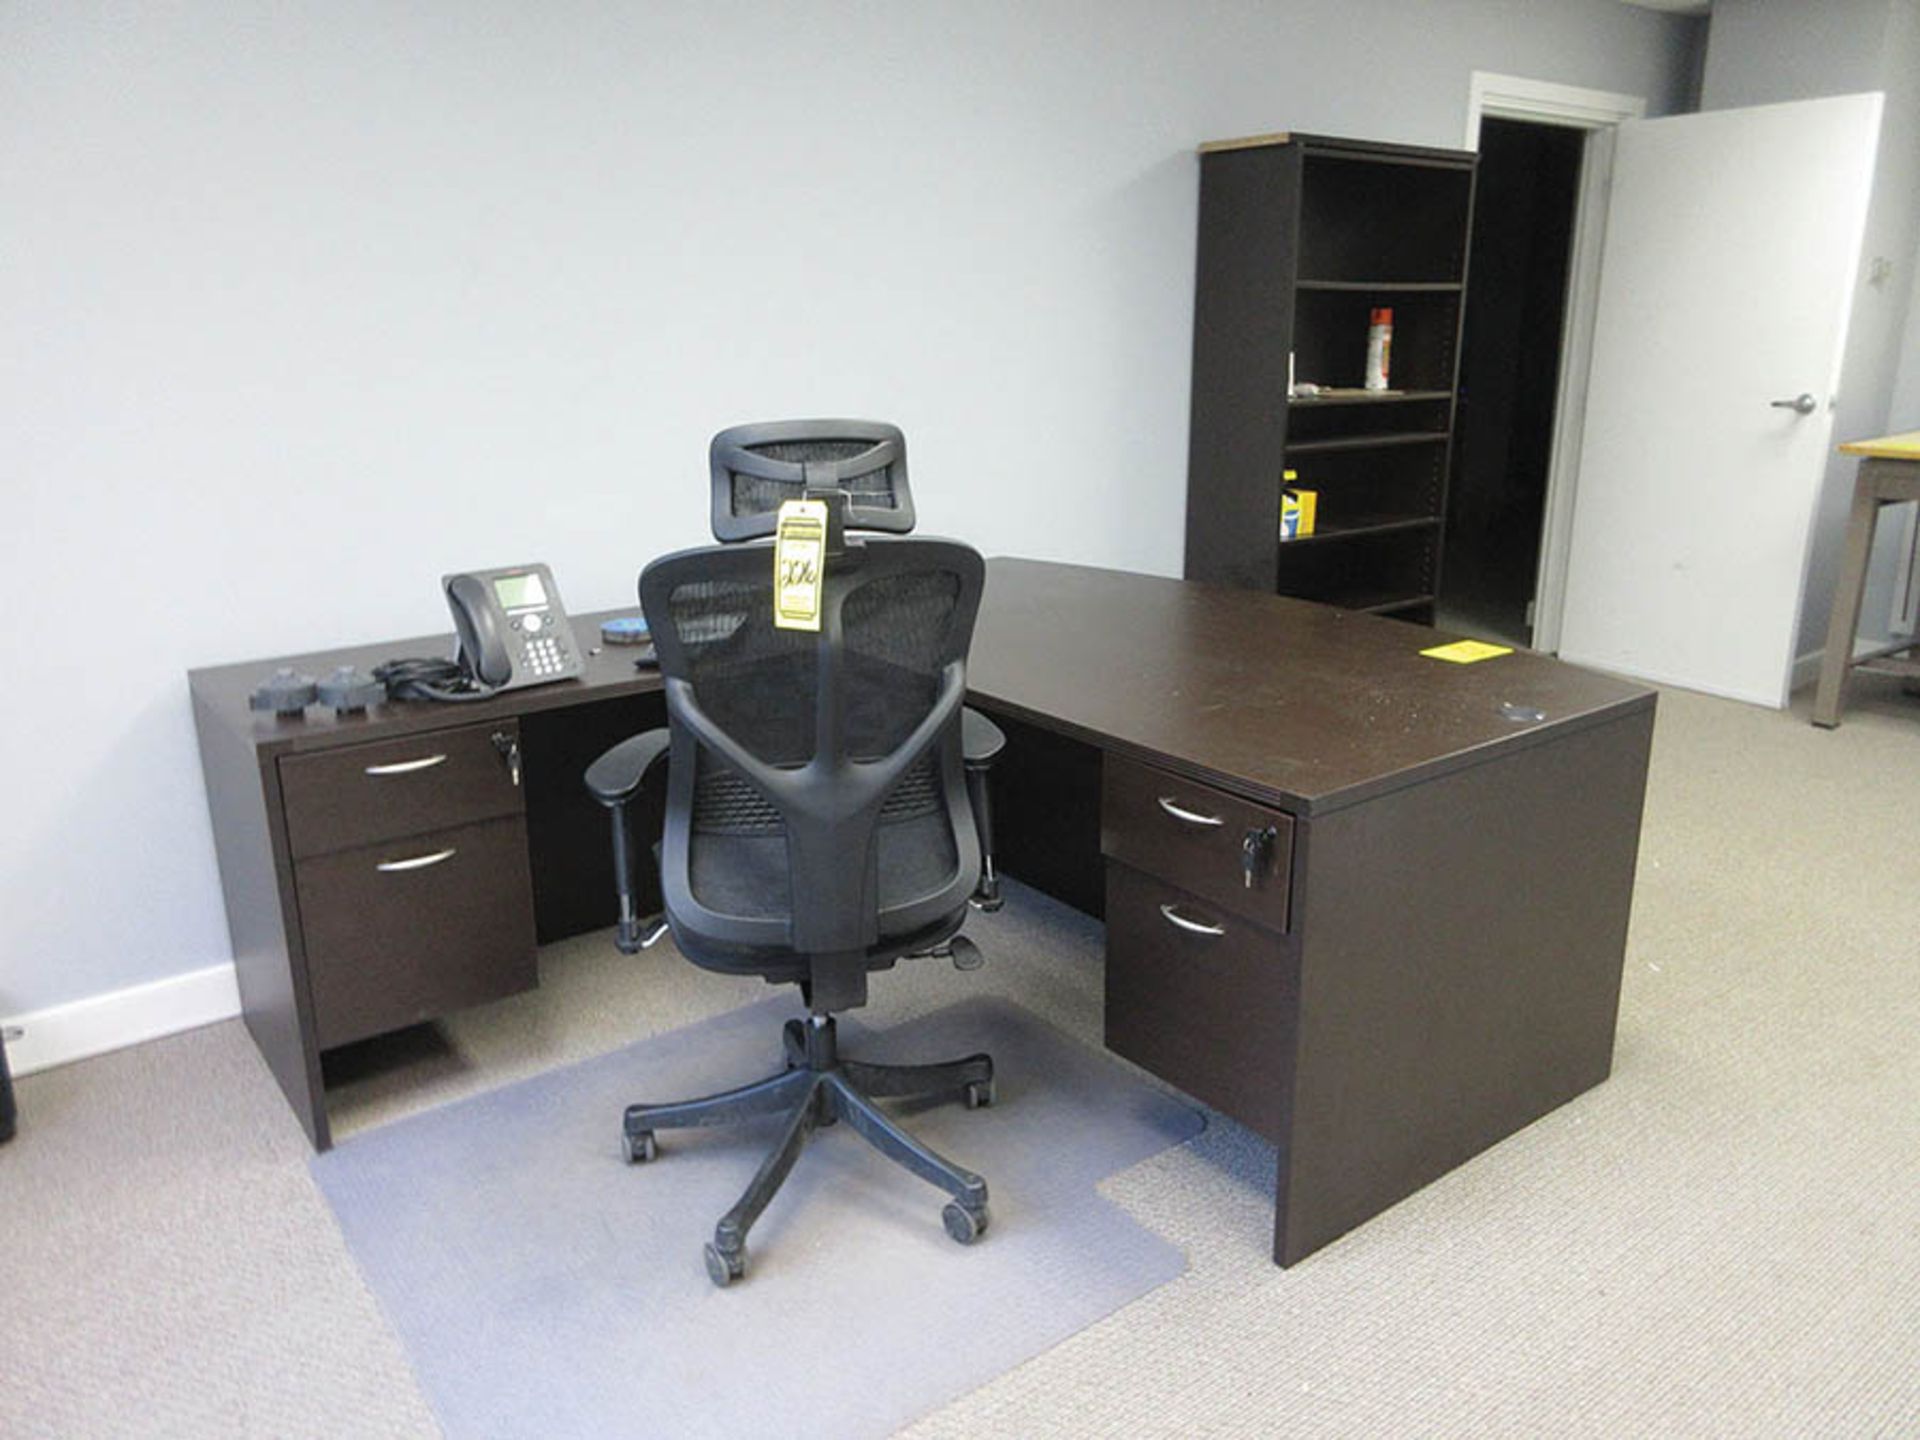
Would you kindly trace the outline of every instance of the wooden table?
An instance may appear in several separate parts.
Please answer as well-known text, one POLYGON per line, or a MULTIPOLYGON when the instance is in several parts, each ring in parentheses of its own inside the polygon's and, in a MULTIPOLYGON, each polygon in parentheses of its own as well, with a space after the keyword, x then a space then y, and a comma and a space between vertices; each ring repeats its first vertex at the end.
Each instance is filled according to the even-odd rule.
MULTIPOLYGON (((1277 1148, 1274 1258, 1291 1264, 1609 1074, 1654 706, 1651 691, 1525 652, 1460 667, 1418 653, 1446 637, 1421 627, 1268 595, 1085 567, 994 559, 969 670, 970 702, 995 715, 1010 737, 993 775, 1000 868, 1107 920, 1106 1033, 1109 1046, 1265 1135, 1277 1148)), ((323 1056, 367 1036, 534 983, 534 943, 613 923, 606 820, 579 783, 585 764, 606 744, 663 720, 659 681, 613 647, 589 659, 586 677, 468 705, 385 704, 358 716, 282 719, 247 711, 246 692, 278 663, 321 674, 338 664, 445 651, 441 637, 196 671, 190 679, 245 1017, 264 1057, 318 1148, 328 1145, 323 1056), (498 762, 507 741, 518 742, 524 784, 498 762), (457 854, 457 859, 406 869, 408 856, 457 854)), ((585 653, 602 617, 579 616, 575 630, 585 653)))
POLYGON ((1842 563, 1836 582, 1828 635, 1819 675, 1812 716, 1813 724, 1827 728, 1838 727, 1849 674, 1856 669, 1920 679, 1920 660, 1913 659, 1911 644, 1894 646, 1888 653, 1855 659, 1853 649, 1878 514, 1884 505, 1920 499, 1920 430, 1875 439, 1842 444, 1840 451, 1860 456, 1842 563))

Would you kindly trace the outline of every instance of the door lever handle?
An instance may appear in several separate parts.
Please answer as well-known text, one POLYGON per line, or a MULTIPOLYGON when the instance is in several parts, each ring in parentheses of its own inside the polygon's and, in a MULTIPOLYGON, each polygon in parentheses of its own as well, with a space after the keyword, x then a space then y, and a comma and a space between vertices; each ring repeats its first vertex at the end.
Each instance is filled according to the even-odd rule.
POLYGON ((1817 408, 1817 402, 1812 394, 1803 392, 1796 397, 1789 399, 1780 399, 1770 402, 1770 408, 1790 409, 1801 415, 1812 414, 1817 408))

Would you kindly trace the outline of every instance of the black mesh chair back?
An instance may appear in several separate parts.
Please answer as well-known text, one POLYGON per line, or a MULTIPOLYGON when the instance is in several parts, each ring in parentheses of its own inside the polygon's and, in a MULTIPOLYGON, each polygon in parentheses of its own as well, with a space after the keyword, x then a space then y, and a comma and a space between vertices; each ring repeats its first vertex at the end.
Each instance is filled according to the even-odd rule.
POLYGON ((714 547, 667 556, 646 567, 639 584, 665 680, 671 736, 669 793, 660 871, 667 916, 681 952, 704 966, 798 980, 819 956, 872 967, 957 929, 980 874, 980 853, 962 765, 961 716, 966 657, 984 581, 984 562, 970 547, 941 540, 903 539, 854 542, 827 565, 819 633, 774 627, 774 560, 770 546, 714 547))
POLYGON ((916 521, 907 476, 904 437, 898 427, 871 421, 827 419, 769 422, 737 426, 719 432, 710 443, 713 533, 722 543, 773 536, 780 503, 804 497, 808 490, 843 490, 851 497, 845 523, 849 529, 898 534, 910 533, 916 521))

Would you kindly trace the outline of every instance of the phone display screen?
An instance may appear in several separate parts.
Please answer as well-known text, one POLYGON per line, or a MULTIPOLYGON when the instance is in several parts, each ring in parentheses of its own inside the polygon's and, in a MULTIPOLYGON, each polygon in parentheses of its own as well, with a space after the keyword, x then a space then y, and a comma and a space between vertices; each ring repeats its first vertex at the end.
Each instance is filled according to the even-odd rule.
POLYGON ((538 573, 529 573, 496 577, 493 582, 496 594, 502 606, 508 610, 536 606, 544 606, 547 602, 547 596, 538 573))

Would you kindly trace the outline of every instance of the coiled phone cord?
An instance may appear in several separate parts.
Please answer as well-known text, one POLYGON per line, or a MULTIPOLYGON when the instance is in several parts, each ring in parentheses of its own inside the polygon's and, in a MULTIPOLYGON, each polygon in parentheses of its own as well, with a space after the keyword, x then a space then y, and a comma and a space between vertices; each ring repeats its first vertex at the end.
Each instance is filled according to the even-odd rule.
POLYGON ((470 702, 491 698, 497 691, 480 684, 461 666, 452 660, 428 657, 411 657, 387 661, 373 669, 374 678, 384 684, 391 700, 426 700, 442 702, 470 702))

